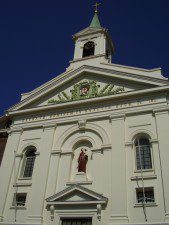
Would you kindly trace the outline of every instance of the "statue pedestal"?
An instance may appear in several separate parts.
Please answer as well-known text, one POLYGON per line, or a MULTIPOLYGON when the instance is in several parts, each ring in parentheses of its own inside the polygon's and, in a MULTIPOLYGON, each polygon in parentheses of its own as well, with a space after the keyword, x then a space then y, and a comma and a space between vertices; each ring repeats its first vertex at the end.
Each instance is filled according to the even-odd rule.
POLYGON ((77 174, 76 172, 75 179, 73 180, 78 181, 87 181, 86 173, 82 172, 78 172, 77 174))

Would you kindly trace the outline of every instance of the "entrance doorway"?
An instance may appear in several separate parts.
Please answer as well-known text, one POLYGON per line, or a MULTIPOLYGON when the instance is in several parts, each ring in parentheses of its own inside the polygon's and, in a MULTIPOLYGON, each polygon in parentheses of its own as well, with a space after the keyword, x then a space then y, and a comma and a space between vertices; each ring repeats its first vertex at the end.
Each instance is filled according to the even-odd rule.
POLYGON ((92 225, 92 219, 90 218, 65 218, 67 219, 62 219, 62 224, 60 225, 92 225))

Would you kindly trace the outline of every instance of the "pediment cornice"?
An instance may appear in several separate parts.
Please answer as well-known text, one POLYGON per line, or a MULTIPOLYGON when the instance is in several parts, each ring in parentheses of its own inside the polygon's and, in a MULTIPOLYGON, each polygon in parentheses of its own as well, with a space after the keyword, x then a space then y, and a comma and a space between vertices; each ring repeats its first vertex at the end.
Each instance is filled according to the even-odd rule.
POLYGON ((78 37, 87 35, 95 33, 106 32, 106 29, 104 28, 96 28, 88 27, 80 31, 73 35, 73 38, 77 39, 76 38, 78 37))
POLYGON ((72 204, 105 204, 108 202, 108 198, 104 197, 103 195, 99 194, 96 192, 82 186, 77 184, 75 184, 53 195, 46 199, 47 205, 53 204, 51 205, 72 204), (73 200, 69 199, 69 196, 76 196, 78 192, 79 195, 79 192, 82 197, 84 196, 84 198, 83 199, 73 200))
POLYGON ((154 95, 159 94, 164 94, 165 92, 169 92, 169 85, 161 87, 160 87, 143 90, 128 92, 115 95, 101 97, 86 99, 78 101, 73 101, 64 103, 41 106, 27 109, 26 109, 11 111, 8 112, 9 115, 19 115, 23 114, 39 112, 52 111, 58 109, 58 110, 63 109, 73 108, 76 107, 81 106, 81 105, 83 101, 83 107, 85 104, 85 106, 89 105, 94 104, 113 101, 117 102, 118 101, 125 100, 134 99, 138 97, 145 97, 154 95))
MULTIPOLYGON (((150 85, 152 90, 155 90, 157 86, 158 87, 163 87, 163 86, 168 84, 168 81, 160 79, 150 77, 146 76, 141 76, 136 74, 117 71, 116 70, 97 67, 89 66, 83 65, 85 66, 83 66, 79 68, 62 74, 50 81, 38 88, 34 90, 24 99, 9 109, 8 112, 16 111, 17 110, 24 109, 26 106, 31 104, 31 102, 34 102, 39 99, 56 89, 60 87, 66 83, 79 76, 81 76, 86 73, 90 74, 94 74, 99 76, 110 77, 115 79, 119 79, 124 80, 127 82, 135 82, 141 84, 150 85)), ((125 93, 116 97, 124 95, 129 93, 125 93)), ((137 91, 133 91, 133 94, 137 93, 137 91)), ((145 91, 149 91, 149 89, 145 89, 145 91)), ((113 96, 111 97, 115 97, 117 96, 113 96)), ((97 101, 97 97, 95 100, 97 101)), ((92 101, 94 100, 93 98, 92 101)))

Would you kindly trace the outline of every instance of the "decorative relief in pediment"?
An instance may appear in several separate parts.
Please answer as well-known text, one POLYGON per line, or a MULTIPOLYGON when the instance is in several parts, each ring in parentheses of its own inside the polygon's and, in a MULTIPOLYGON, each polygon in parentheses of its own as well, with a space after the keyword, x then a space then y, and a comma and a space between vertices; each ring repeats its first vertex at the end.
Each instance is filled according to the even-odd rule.
POLYGON ((106 84, 102 87, 101 88, 97 81, 84 80, 84 81, 78 83, 74 85, 72 90, 70 90, 70 93, 66 93, 65 90, 58 94, 56 98, 52 98, 48 100, 48 104, 55 104, 73 101, 79 100, 88 99, 96 97, 100 97, 105 96, 118 94, 124 92, 125 92, 125 88, 122 86, 115 86, 114 84, 110 83, 106 84))

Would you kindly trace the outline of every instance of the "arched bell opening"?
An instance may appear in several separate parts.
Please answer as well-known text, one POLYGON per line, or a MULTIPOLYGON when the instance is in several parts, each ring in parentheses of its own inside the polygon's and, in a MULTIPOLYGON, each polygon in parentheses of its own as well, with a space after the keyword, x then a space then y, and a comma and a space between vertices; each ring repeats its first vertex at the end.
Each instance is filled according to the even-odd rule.
POLYGON ((84 43, 83 52, 83 58, 86 57, 93 56, 95 51, 95 43, 91 41, 87 42, 85 45, 84 43))

